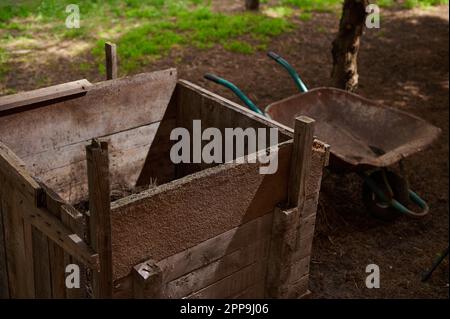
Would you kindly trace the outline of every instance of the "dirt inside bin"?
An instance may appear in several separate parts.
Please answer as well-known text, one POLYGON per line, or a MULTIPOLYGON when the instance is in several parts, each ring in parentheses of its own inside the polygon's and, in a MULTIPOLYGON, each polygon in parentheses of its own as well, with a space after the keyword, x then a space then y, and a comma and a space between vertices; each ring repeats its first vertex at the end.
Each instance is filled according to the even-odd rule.
MULTIPOLYGON (((134 187, 120 186, 116 186, 111 189, 110 201, 113 202, 131 195, 137 194, 150 189, 154 188, 158 186, 156 181, 146 185, 138 186, 134 187)), ((74 204, 74 206, 77 210, 81 212, 85 212, 89 211, 89 199, 85 198, 79 202, 74 204)))

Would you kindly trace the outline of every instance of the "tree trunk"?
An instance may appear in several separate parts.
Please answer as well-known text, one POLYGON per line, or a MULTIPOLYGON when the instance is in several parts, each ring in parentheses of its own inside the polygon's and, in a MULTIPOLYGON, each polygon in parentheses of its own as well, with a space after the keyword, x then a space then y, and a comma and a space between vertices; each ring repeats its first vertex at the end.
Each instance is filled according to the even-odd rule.
POLYGON ((246 8, 248 10, 259 10, 259 0, 245 0, 246 8))
POLYGON ((339 32, 337 37, 333 42, 333 47, 332 51, 333 59, 333 67, 332 76, 336 87, 350 91, 356 90, 358 83, 357 61, 360 44, 360 39, 363 32, 367 14, 365 9, 369 4, 369 0, 344 0, 342 16, 340 22, 339 32))

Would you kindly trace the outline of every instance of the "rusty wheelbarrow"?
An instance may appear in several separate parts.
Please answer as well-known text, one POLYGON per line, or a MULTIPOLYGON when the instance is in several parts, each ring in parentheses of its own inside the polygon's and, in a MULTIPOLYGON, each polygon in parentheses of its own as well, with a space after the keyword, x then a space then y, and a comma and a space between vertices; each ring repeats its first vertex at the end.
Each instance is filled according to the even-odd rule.
POLYGON ((440 135, 441 130, 418 117, 402 111, 375 103, 358 95, 334 88, 319 88, 309 91, 298 74, 286 60, 271 51, 268 56, 284 67, 290 74, 301 93, 267 106, 264 112, 233 84, 213 74, 208 74, 204 77, 229 88, 252 110, 292 128, 296 117, 303 115, 316 119, 315 135, 323 141, 331 145, 330 169, 336 172, 355 172, 364 179, 363 192, 363 201, 371 214, 385 220, 391 220, 403 214, 412 217, 423 217, 429 212, 428 204, 416 193, 409 188, 402 164, 403 159, 426 148, 440 135), (387 168, 398 163, 403 173, 400 176, 387 168), (419 213, 410 207, 414 204, 420 208, 419 213))

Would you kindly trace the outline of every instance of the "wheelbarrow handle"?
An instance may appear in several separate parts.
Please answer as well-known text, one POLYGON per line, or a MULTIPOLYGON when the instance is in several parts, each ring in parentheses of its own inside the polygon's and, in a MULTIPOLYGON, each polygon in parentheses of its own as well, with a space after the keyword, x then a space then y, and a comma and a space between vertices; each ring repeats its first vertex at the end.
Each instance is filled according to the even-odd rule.
POLYGON ((238 87, 232 83, 214 74, 209 73, 205 75, 204 74, 204 78, 211 81, 223 86, 227 87, 229 89, 249 108, 253 111, 259 114, 264 116, 264 114, 259 107, 256 106, 238 87))
POLYGON ((269 57, 275 61, 288 71, 288 72, 293 79, 300 91, 304 93, 308 91, 308 89, 297 72, 296 71, 286 60, 276 53, 274 52, 269 52, 267 53, 268 57, 269 57))

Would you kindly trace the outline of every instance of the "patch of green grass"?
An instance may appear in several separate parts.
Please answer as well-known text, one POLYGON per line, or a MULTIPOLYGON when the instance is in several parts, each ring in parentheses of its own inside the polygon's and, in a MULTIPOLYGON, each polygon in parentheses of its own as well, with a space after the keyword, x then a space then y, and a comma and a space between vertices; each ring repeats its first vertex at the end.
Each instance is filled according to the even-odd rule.
POLYGON ((249 44, 248 43, 236 40, 232 41, 231 41, 224 44, 224 48, 232 52, 234 52, 244 54, 251 54, 255 51, 253 47, 249 44))
MULTIPOLYGON (((294 25, 293 16, 299 14, 300 21, 306 21, 312 19, 312 13, 317 11, 340 12, 343 0, 281 0, 275 1, 260 0, 265 6, 262 13, 219 13, 211 10, 211 0, 79 0, 75 1, 71 0, 0 0, 0 75, 6 75, 9 56, 7 51, 1 47, 22 38, 33 38, 39 31, 42 38, 52 37, 61 40, 81 39, 92 48, 92 53, 101 72, 104 72, 104 41, 112 41, 117 43, 121 72, 128 73, 166 54, 171 50, 191 46, 202 49, 207 49, 221 45, 226 50, 243 54, 248 54, 267 48, 271 38, 293 29, 294 25), (65 10, 67 5, 76 3, 80 8, 81 25, 80 29, 67 29, 64 24, 68 14, 65 10)), ((423 7, 441 4, 448 4, 448 0, 376 0, 377 4, 384 8, 401 4, 409 8, 420 6, 423 7)), ((326 32, 322 26, 316 26, 320 32, 326 32)))
POLYGON ((377 0, 376 3, 379 7, 384 8, 390 7, 394 5, 395 5, 395 0, 377 0))
POLYGON ((287 18, 291 17, 294 13, 294 11, 291 7, 287 6, 276 6, 274 7, 270 7, 265 10, 265 14, 269 16, 283 18, 287 18))
POLYGON ((8 54, 6 50, 0 47, 0 80, 4 78, 5 75, 9 72, 9 68, 7 63, 8 59, 8 54))
POLYGON ((282 5, 291 5, 299 8, 303 11, 308 12, 314 11, 321 12, 330 12, 342 6, 342 0, 281 0, 282 5))
POLYGON ((310 12, 303 12, 299 15, 299 19, 303 21, 309 21, 312 17, 312 13, 310 12))
MULTIPOLYGON (((282 5, 289 5, 297 7, 307 12, 316 11, 328 12, 333 11, 342 6, 343 0, 281 0, 282 5)), ((448 4, 448 0, 406 0, 403 2, 403 6, 410 9, 416 7, 427 7, 431 6, 438 5, 448 4)), ((391 7, 401 2, 398 0, 377 0, 373 2, 382 7, 391 7)))
MULTIPOLYGON (((206 49, 220 44, 227 50, 238 53, 249 54, 254 52, 253 46, 247 42, 241 39, 244 35, 251 35, 256 41, 255 47, 266 44, 270 37, 278 35, 291 29, 293 25, 288 20, 281 18, 272 18, 264 15, 251 13, 225 14, 213 12, 209 6, 201 5, 191 7, 176 2, 172 4, 159 8, 162 15, 166 19, 156 19, 148 20, 142 25, 127 32, 119 38, 114 40, 118 46, 118 52, 121 62, 121 69, 128 72, 165 54, 175 47, 180 48, 188 44, 201 49, 206 49)), ((105 41, 99 41, 93 52, 98 59, 103 58, 103 46, 105 41)))
POLYGON ((405 7, 410 9, 416 7, 422 7, 424 8, 436 5, 441 5, 448 4, 448 0, 406 0, 404 4, 405 7))

